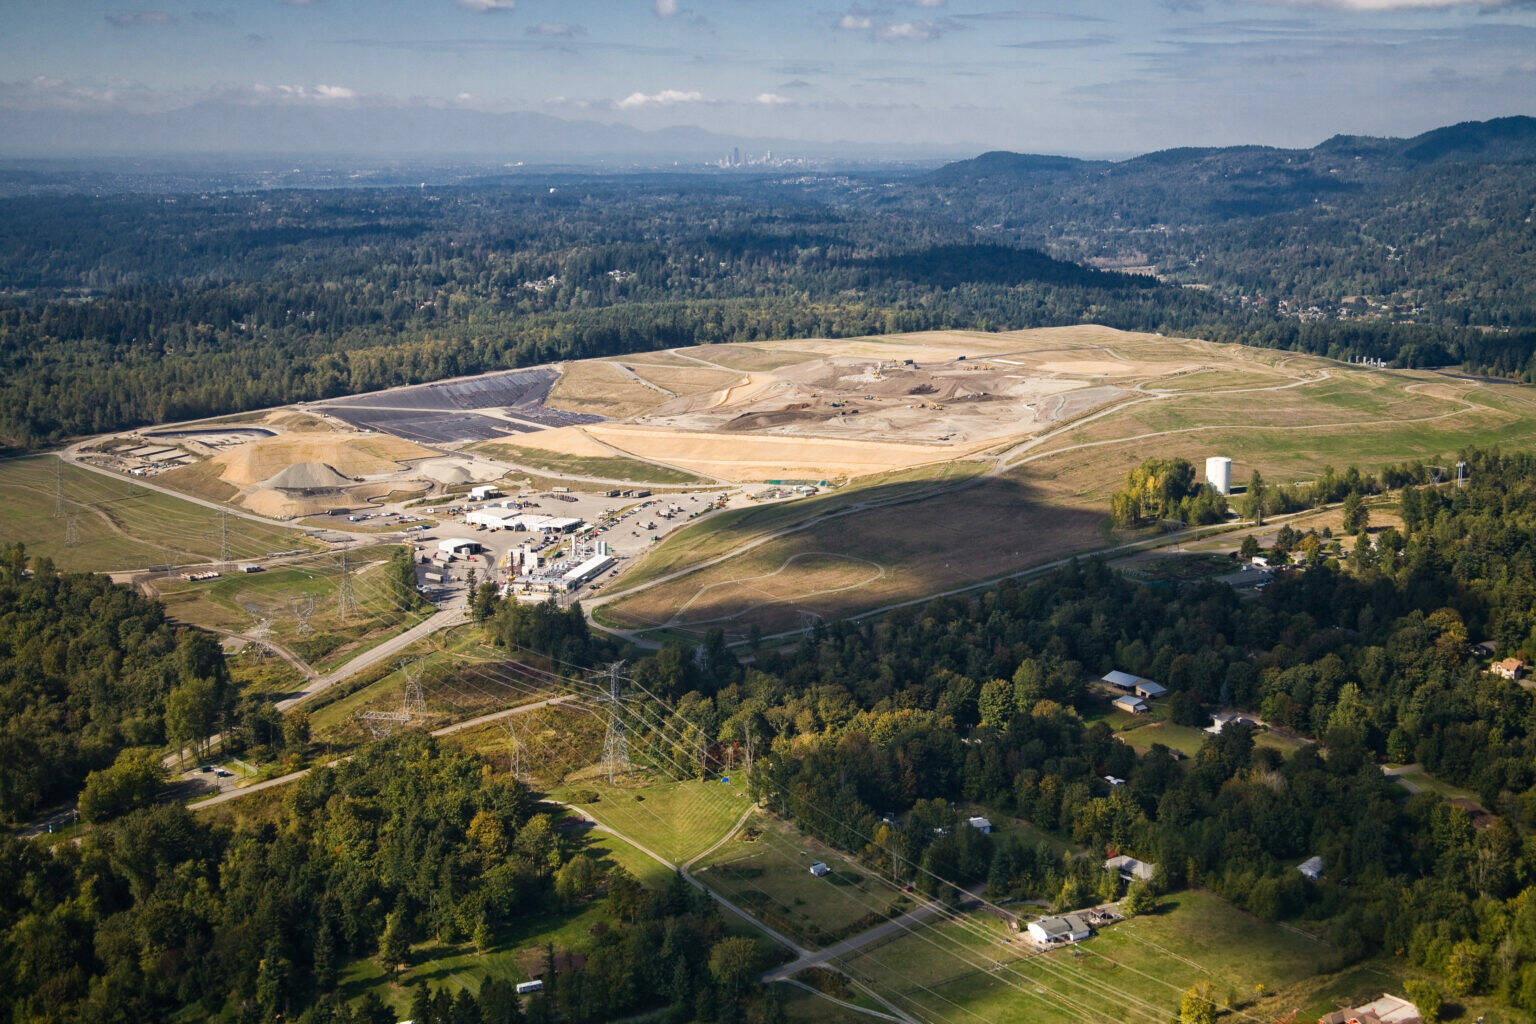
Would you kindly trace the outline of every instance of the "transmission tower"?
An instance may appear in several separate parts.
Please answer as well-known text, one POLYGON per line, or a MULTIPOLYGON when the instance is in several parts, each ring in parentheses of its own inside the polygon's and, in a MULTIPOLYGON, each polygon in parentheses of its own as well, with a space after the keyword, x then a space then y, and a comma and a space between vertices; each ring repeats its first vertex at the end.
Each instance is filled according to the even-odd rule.
POLYGON ((61 458, 55 463, 54 486, 54 494, 55 500, 53 518, 64 518, 66 514, 66 501, 64 496, 63 479, 63 462, 61 458))
POLYGON ((350 578, 349 557, 348 550, 344 548, 341 553, 341 576, 338 589, 338 599, 341 618, 344 620, 351 617, 355 610, 355 602, 350 578))
POLYGON ((228 529, 228 511, 221 509, 219 522, 220 540, 220 561, 226 568, 231 558, 230 543, 228 529))
POLYGON ((627 742, 622 717, 619 671, 624 662, 615 662, 609 668, 609 689, 605 699, 609 705, 608 720, 604 743, 603 761, 610 785, 614 782, 616 774, 622 773, 628 775, 631 770, 627 742))
POLYGON ((315 601, 313 597, 293 601, 294 613, 297 620, 296 632, 303 635, 309 634, 312 630, 310 619, 313 614, 315 601))
POLYGON ((517 715, 510 715, 505 720, 505 727, 508 734, 509 750, 509 768, 512 778, 517 779, 521 777, 523 768, 521 755, 524 743, 523 738, 519 733, 517 715))
POLYGON ((77 518, 73 515, 69 515, 66 520, 65 542, 67 547, 76 547, 79 543, 79 535, 77 518))
POLYGON ((402 669, 406 679, 402 708, 408 715, 419 715, 425 712, 425 696, 421 682, 424 666, 420 658, 402 664, 402 669))
POLYGON ((1464 461, 1459 461, 1456 463, 1457 477, 1457 487, 1460 488, 1465 486, 1467 474, 1467 463, 1464 461))

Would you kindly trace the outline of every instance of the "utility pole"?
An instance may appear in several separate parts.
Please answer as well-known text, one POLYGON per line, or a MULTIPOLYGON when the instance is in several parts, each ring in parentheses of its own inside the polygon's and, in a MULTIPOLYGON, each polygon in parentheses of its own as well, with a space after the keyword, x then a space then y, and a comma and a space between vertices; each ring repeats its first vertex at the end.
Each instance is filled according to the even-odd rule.
POLYGON ((624 662, 615 662, 609 668, 609 691, 606 699, 609 704, 609 714, 605 737, 603 758, 609 783, 613 783, 617 773, 629 774, 631 768, 628 753, 627 741, 621 716, 619 670, 624 662))

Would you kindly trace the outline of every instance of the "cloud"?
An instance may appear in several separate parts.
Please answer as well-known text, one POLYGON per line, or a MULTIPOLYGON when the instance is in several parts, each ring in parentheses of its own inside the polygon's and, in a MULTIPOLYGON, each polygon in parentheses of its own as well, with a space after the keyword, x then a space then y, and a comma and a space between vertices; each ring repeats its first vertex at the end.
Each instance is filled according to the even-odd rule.
POLYGON ((510 12, 516 9, 518 0, 457 0, 458 6, 475 13, 486 14, 510 12))
POLYGON ((655 0, 655 12, 658 17, 665 18, 669 18, 674 16, 679 12, 679 8, 677 0, 655 0))
POLYGON ((755 98, 754 102, 761 105, 768 106, 784 105, 792 102, 787 98, 772 92, 765 92, 760 94, 755 98))
POLYGON ((338 102, 356 99, 358 95, 355 90, 348 87, 328 84, 304 85, 279 85, 271 86, 258 83, 251 87, 251 93, 258 99, 286 102, 338 102))
POLYGON ((586 35, 586 31, 583 26, 569 23, 542 22, 528 26, 525 30, 525 34, 532 37, 551 38, 572 38, 586 35))
POLYGON ((172 24, 175 20, 174 16, 167 12, 156 10, 131 11, 110 13, 105 16, 108 23, 118 28, 133 28, 148 27, 172 24))
POLYGON ((653 94, 648 94, 636 91, 616 102, 619 109, 635 109, 650 106, 670 106, 680 104, 703 102, 704 98, 701 92, 666 89, 653 94))
MULTIPOLYGON (((960 21, 948 17, 932 20, 917 19, 896 21, 883 19, 876 16, 880 13, 878 9, 854 5, 835 22, 836 30, 867 33, 872 39, 889 42, 926 42, 937 38, 950 31, 966 27, 960 21)), ((920 6, 938 6, 935 4, 923 4, 920 6)))

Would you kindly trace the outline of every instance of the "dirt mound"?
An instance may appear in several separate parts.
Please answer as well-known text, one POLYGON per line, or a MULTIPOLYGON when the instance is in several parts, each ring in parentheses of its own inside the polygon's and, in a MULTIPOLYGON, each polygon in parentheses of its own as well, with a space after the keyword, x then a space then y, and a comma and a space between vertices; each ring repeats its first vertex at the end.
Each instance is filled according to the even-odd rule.
POLYGON ((300 491, 330 489, 347 486, 355 482, 326 463, 318 462, 304 462, 291 465, 261 483, 263 489, 293 490, 300 491))
POLYGON ((344 476, 354 479, 400 471, 402 461, 431 457, 433 452, 411 442, 380 435, 351 435, 339 432, 283 434, 242 444, 210 460, 221 469, 220 479, 240 487, 265 486, 265 482, 294 464, 322 463, 344 476))
POLYGON ((474 476, 463 464, 450 460, 433 460, 422 464, 419 468, 425 477, 435 482, 449 486, 471 482, 474 476))

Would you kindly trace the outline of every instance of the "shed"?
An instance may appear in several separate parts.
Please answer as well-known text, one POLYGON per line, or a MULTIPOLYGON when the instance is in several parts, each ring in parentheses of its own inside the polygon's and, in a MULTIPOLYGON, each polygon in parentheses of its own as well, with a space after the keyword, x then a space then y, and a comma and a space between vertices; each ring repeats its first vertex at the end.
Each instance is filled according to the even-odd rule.
POLYGON ((1167 691, 1165 687, 1160 684, 1150 680, 1141 680, 1134 686, 1134 692, 1137 696, 1147 699, 1155 699, 1164 695, 1167 691))
POLYGON ((1142 714, 1148 712, 1148 705, 1141 698, 1133 696, 1123 696, 1116 699, 1113 704, 1117 709, 1134 714, 1142 714))
POLYGON ((1118 670, 1112 670, 1102 677, 1103 681, 1122 690, 1132 690, 1138 683, 1143 681, 1140 677, 1118 670))
POLYGON ((816 877, 824 877, 830 873, 829 867, 823 862, 818 861, 810 866, 810 873, 816 877))
POLYGON ((976 816, 968 818, 968 824, 984 834, 990 834, 992 830, 992 823, 986 817, 976 816))
POLYGON ((543 988, 543 982, 540 978, 533 980, 516 984, 516 994, 523 995, 541 991, 543 988))
POLYGON ((1315 880, 1321 877, 1324 869, 1324 862, 1321 856, 1312 856, 1298 865, 1297 870, 1307 878, 1315 880))

